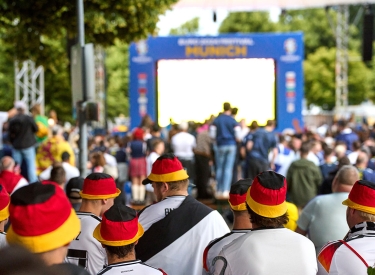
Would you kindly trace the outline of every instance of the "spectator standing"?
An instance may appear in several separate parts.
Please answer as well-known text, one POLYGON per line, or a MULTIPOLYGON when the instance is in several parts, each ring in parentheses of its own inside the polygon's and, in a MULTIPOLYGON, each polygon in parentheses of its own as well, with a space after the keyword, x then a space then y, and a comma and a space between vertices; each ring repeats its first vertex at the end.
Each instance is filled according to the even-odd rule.
POLYGON ((66 190, 66 194, 74 210, 77 211, 80 209, 82 202, 82 198, 80 194, 83 188, 84 179, 81 177, 74 177, 76 178, 71 178, 67 183, 65 190, 66 190))
POLYGON ((296 232, 304 235, 308 234, 309 239, 314 243, 317 255, 327 242, 336 240, 343 237, 347 233, 348 229, 345 217, 346 217, 346 207, 342 205, 342 201, 346 199, 355 182, 359 180, 359 174, 355 167, 351 166, 343 166, 339 171, 336 176, 333 183, 332 188, 333 193, 316 197, 309 202, 303 210, 298 221, 298 227, 296 232))
POLYGON ((142 237, 144 230, 142 226, 138 221, 137 214, 135 210, 123 205, 114 205, 109 210, 104 213, 102 222, 95 228, 93 234, 94 238, 98 240, 102 245, 106 252, 108 260, 108 264, 99 274, 111 275, 124 274, 161 275, 167 275, 163 271, 146 265, 139 260, 136 260, 135 250, 135 246, 138 242, 138 239, 142 237))
POLYGON ((246 198, 247 210, 249 214, 253 230, 236 239, 222 249, 214 265, 214 275, 236 275, 245 274, 268 275, 272 274, 315 275, 317 271, 317 265, 315 251, 313 243, 306 238, 290 230, 282 227, 288 222, 286 199, 287 182, 283 176, 272 171, 266 171, 259 174, 254 180, 251 187, 248 189, 246 198))
POLYGON ((216 192, 216 196, 219 197, 229 198, 229 192, 232 179, 233 168, 235 161, 237 149, 237 142, 239 135, 240 128, 238 124, 235 119, 231 115, 231 108, 230 103, 226 102, 223 105, 224 112, 217 117, 213 122, 210 128, 210 134, 211 138, 215 139, 217 148, 215 159, 217 160, 216 165, 216 177, 217 183, 216 192))
POLYGON ((196 146, 196 138, 192 134, 188 133, 189 124, 184 121, 179 124, 179 132, 171 138, 171 147, 173 151, 175 156, 179 159, 183 166, 187 171, 189 178, 190 183, 194 183, 195 178, 194 159, 194 149, 196 146))
POLYGON ((311 146, 310 142, 304 142, 301 147, 301 159, 293 162, 289 168, 287 175, 288 189, 288 194, 289 192, 291 202, 295 204, 301 210, 311 199, 315 197, 318 193, 319 188, 322 182, 322 176, 319 168, 312 162, 307 159, 311 146))
POLYGON ((143 209, 139 214, 139 220, 145 231, 145 233, 136 246, 136 256, 148 265, 160 267, 169 274, 188 275, 197 274, 201 274, 202 270, 202 258, 203 252, 206 246, 210 241, 223 235, 229 232, 228 227, 220 214, 216 211, 202 204, 189 195, 187 191, 189 183, 188 176, 181 163, 173 154, 164 154, 155 161, 152 167, 152 171, 148 178, 144 180, 144 184, 152 183, 156 197, 158 202, 143 209))
POLYGON ((13 192, 22 187, 28 184, 27 180, 18 173, 15 172, 15 161, 11 158, 12 157, 6 156, 1 159, 1 166, 0 181, 3 186, 10 196, 13 192))
POLYGON ((131 156, 130 161, 130 167, 129 174, 131 178, 132 186, 132 198, 134 204, 145 204, 145 194, 146 190, 144 185, 142 185, 142 181, 146 178, 147 174, 146 161, 146 153, 147 147, 146 143, 143 139, 145 134, 141 128, 136 128, 133 133, 133 139, 128 145, 130 156, 131 156))
POLYGON ((38 131, 36 134, 36 139, 38 144, 42 143, 44 141, 48 138, 49 130, 48 119, 46 116, 42 115, 41 114, 41 108, 40 104, 35 104, 31 109, 31 113, 38 127, 38 131))
POLYGON ((13 147, 12 157, 16 162, 21 165, 24 159, 27 167, 27 173, 29 182, 33 183, 37 181, 35 157, 35 148, 36 142, 35 133, 39 130, 33 118, 26 114, 26 104, 21 101, 15 102, 15 107, 18 113, 9 121, 9 139, 13 147))
POLYGON ((373 274, 368 272, 368 268, 373 266, 375 259, 375 209, 374 205, 375 197, 375 184, 372 182, 361 180, 355 183, 347 199, 341 203, 347 207, 346 216, 347 223, 350 229, 348 233, 343 240, 337 240, 326 245, 320 252, 318 256, 318 275, 335 274, 345 275, 354 274, 358 275, 373 274))
POLYGON ((273 133, 275 126, 275 122, 272 120, 268 120, 266 126, 258 129, 252 134, 252 138, 246 142, 246 148, 248 152, 247 159, 247 177, 251 178, 255 178, 258 174, 264 171, 271 169, 275 170, 275 160, 278 154, 277 141, 275 134, 273 133), (272 151, 272 158, 269 162, 268 157, 270 151, 272 151))
POLYGON ((211 241, 205 249, 203 255, 203 270, 202 275, 214 274, 214 258, 219 255, 222 248, 229 244, 234 240, 242 236, 250 231, 252 227, 249 215, 246 208, 246 194, 248 190, 252 183, 252 179, 242 179, 233 184, 231 188, 228 202, 233 213, 233 218, 234 218, 232 231, 216 239, 211 241))
POLYGON ((360 179, 363 180, 370 181, 375 183, 375 172, 371 169, 366 167, 368 167, 369 158, 367 153, 362 151, 361 150, 358 154, 358 155, 355 167, 358 169, 360 175, 360 179))
POLYGON ((330 147, 326 146, 328 147, 324 148, 324 162, 321 166, 320 164, 320 169, 322 174, 323 180, 326 180, 331 172, 335 171, 337 169, 337 165, 335 161, 336 159, 335 155, 334 154, 334 150, 330 147))
POLYGON ((4 155, 3 148, 3 127, 5 123, 15 115, 17 114, 17 109, 15 108, 13 108, 6 112, 0 111, 0 157, 1 159, 4 155))
POLYGON ((6 239, 5 226, 8 220, 9 216, 9 209, 10 197, 8 193, 2 185, 0 183, 0 249, 5 247, 7 244, 6 239))
POLYGON ((52 136, 46 140, 38 147, 37 152, 36 161, 37 159, 37 173, 38 175, 45 170, 55 162, 62 162, 62 154, 66 151, 69 155, 68 161, 71 166, 75 166, 75 156, 72 148, 68 142, 64 140, 63 133, 63 128, 57 125, 52 128, 52 136))
POLYGON ((358 134, 354 133, 352 129, 348 127, 348 123, 346 121, 340 120, 337 124, 339 134, 335 137, 336 139, 336 141, 341 141, 345 143, 348 150, 353 151, 353 147, 352 146, 354 141, 355 141, 359 140, 358 134))

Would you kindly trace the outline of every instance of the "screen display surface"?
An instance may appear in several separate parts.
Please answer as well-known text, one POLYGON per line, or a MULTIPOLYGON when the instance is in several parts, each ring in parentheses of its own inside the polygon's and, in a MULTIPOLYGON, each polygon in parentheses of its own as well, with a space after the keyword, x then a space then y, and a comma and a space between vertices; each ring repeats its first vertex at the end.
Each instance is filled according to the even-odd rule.
POLYGON ((190 121, 203 122, 212 115, 217 116, 222 110, 224 102, 229 102, 231 106, 239 108, 236 120, 246 119, 248 125, 254 120, 260 125, 264 125, 268 119, 275 119, 275 63, 273 59, 199 59, 197 60, 158 60, 157 65, 157 90, 158 124, 163 127, 169 124, 171 119, 176 123, 183 121, 190 121))

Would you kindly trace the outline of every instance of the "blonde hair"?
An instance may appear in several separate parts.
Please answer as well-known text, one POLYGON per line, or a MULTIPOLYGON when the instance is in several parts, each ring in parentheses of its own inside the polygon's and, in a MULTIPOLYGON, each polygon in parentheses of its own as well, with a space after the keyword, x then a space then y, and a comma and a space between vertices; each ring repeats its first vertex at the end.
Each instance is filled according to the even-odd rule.
POLYGON ((358 210, 357 210, 360 217, 364 219, 366 221, 368 221, 375 222, 375 215, 373 214, 368 213, 358 210))

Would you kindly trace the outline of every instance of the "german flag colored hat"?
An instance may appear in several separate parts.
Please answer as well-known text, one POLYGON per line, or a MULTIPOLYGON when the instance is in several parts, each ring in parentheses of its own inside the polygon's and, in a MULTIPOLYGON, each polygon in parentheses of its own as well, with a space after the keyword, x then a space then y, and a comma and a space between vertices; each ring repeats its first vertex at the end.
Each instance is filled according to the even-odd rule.
POLYGON ((349 194, 348 198, 341 203, 351 208, 375 215, 375 184, 369 181, 363 180, 355 182, 349 194))
POLYGON ((279 217, 283 215, 287 212, 286 196, 287 190, 287 185, 285 177, 279 174, 272 171, 264 171, 257 176, 254 180, 252 184, 247 193, 246 202, 249 207, 257 214, 264 217, 273 218, 279 217))
POLYGON ((79 233, 81 228, 79 219, 62 189, 56 185, 35 183, 19 189, 12 194, 9 208, 11 225, 7 233, 6 237, 9 244, 17 244, 25 247, 34 253, 40 253, 52 250, 69 244, 79 233))
POLYGON ((121 192, 116 186, 115 180, 109 175, 104 173, 93 173, 89 175, 84 179, 83 188, 81 192, 80 190, 80 194, 83 199, 105 199, 114 198, 118 196, 121 192))
POLYGON ((9 216, 9 209, 10 197, 5 188, 1 185, 0 186, 0 221, 2 221, 6 220, 9 216))
POLYGON ((145 185, 149 183, 156 182, 171 182, 185 180, 189 178, 188 174, 184 169, 181 163, 178 159, 174 154, 165 154, 161 156, 153 163, 151 173, 142 183, 145 185))
POLYGON ((237 183, 232 184, 229 195, 229 199, 228 199, 231 209, 235 211, 246 211, 246 200, 247 192, 252 183, 252 179, 242 179, 236 182, 237 183))
POLYGON ((97 225, 93 233, 94 238, 98 240, 102 244, 110 246, 123 246, 131 244, 135 242, 144 234, 144 230, 142 226, 138 221, 137 214, 135 210, 126 206, 122 205, 113 205, 109 210, 104 213, 101 223, 97 225))

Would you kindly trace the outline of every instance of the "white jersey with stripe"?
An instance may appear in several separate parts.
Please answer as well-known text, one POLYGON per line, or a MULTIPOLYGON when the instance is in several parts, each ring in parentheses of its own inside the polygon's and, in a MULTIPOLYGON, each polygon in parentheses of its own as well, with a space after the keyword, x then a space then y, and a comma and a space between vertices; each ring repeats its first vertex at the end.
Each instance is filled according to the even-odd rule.
POLYGON ((187 197, 183 196, 169 196, 171 197, 167 197, 161 201, 150 206, 145 208, 140 214, 139 219, 139 221, 142 225, 145 231, 149 229, 151 225, 166 217, 169 213, 180 206, 185 199, 187 197))
POLYGON ((0 249, 6 247, 7 245, 6 237, 6 233, 4 232, 0 232, 0 249))
MULTIPOLYGON (((217 211, 213 210, 184 234, 169 245, 147 260, 144 263, 162 268, 168 275, 199 275, 202 271, 202 256, 205 248, 211 240, 215 239, 229 232, 229 228, 222 217, 217 211)), ((168 212, 178 208, 187 197, 175 196, 166 199, 147 208, 139 214, 139 221, 145 229, 146 233, 153 223, 154 224, 167 216, 168 212)), ((179 224, 169 224, 170 228, 175 227, 178 231, 179 224)), ((161 235, 156 235, 155 238, 161 238, 161 235)))
POLYGON ((77 237, 71 242, 68 248, 68 253, 66 259, 67 262, 84 267, 91 274, 97 274, 105 266, 107 262, 107 258, 105 250, 102 246, 93 236, 93 232, 97 225, 101 222, 101 218, 91 213, 83 212, 77 212, 77 215, 81 222, 81 231, 77 237))
POLYGON ((249 229, 244 229, 240 230, 233 230, 229 233, 225 235, 210 242, 210 243, 206 248, 203 254, 203 268, 202 275, 206 275, 213 274, 214 270, 214 263, 213 261, 215 257, 219 255, 220 252, 225 245, 229 244, 234 240, 249 232, 251 230, 249 229))
POLYGON ((133 261, 128 261, 112 264, 109 265, 99 272, 98 275, 125 275, 123 274, 130 275, 167 275, 163 271, 152 267, 145 264, 141 261, 139 260, 135 260, 133 261))

